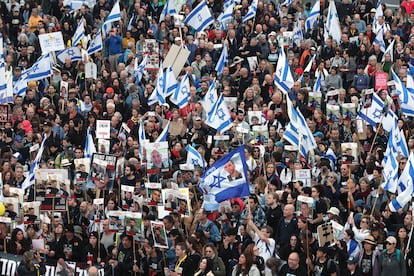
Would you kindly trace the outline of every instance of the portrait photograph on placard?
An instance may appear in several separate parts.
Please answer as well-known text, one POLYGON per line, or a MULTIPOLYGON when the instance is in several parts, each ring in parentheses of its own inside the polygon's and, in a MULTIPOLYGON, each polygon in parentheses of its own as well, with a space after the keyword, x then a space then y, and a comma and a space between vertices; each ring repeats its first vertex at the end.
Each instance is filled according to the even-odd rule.
POLYGON ((352 120, 356 119, 357 115, 356 106, 354 103, 344 103, 341 105, 341 109, 342 117, 344 120, 352 120))
POLYGON ((339 94, 338 90, 334 89, 335 90, 329 90, 326 95, 326 103, 330 105, 336 105, 338 101, 339 94))
POLYGON ((99 153, 105 154, 109 154, 110 152, 110 141, 106 139, 98 139, 98 148, 99 153))
POLYGON ((96 187, 102 190, 112 190, 114 185, 116 169, 117 161, 117 157, 113 155, 94 153, 92 159, 91 165, 91 169, 92 181, 93 185, 91 187, 89 182, 87 183, 87 187, 92 189, 96 187))
POLYGON ((39 219, 40 213, 40 209, 41 201, 34 201, 30 202, 24 202, 20 205, 22 205, 22 207, 24 218, 24 224, 33 223, 39 219))
POLYGON ((154 242, 154 247, 164 248, 168 248, 167 237, 166 233, 165 226, 162 222, 151 221, 151 230, 154 242))
POLYGON ((162 189, 162 194, 163 204, 165 208, 166 209, 171 211, 176 209, 177 205, 177 200, 178 190, 174 189, 162 189))
POLYGON ((8 111, 9 109, 8 105, 0 105, 0 122, 6 122, 8 121, 9 113, 8 111))
POLYGON ((178 213, 182 216, 189 216, 190 214, 191 208, 191 204, 189 196, 189 189, 187 188, 179 188, 177 196, 176 203, 177 208, 176 209, 178 213))
POLYGON ((263 145, 267 144, 269 135, 268 128, 267 126, 255 125, 257 126, 253 126, 252 131, 253 129, 254 142, 255 144, 259 144, 263 145))
POLYGON ((363 107, 366 108, 370 107, 372 103, 374 90, 372 89, 366 89, 362 91, 362 99, 363 107))
POLYGON ((230 137, 227 135, 215 135, 213 138, 214 142, 212 152, 213 155, 223 155, 229 152, 230 137))
POLYGON ((133 210, 134 206, 134 197, 135 187, 126 185, 121 185, 121 206, 123 210, 128 211, 133 210))
POLYGON ((144 184, 147 190, 147 196, 148 204, 149 206, 153 206, 162 205, 163 204, 161 194, 162 196, 162 187, 161 183, 150 183, 148 182, 144 184))
POLYGON ((322 94, 317 92, 309 92, 308 95, 308 109, 313 110, 322 108, 321 107, 322 94))
POLYGON ((86 183, 87 180, 89 175, 90 169, 90 162, 91 162, 90 158, 81 158, 77 159, 74 159, 75 169, 75 179, 76 183, 86 183))
POLYGON ((125 229, 125 213, 127 212, 121 211, 110 211, 108 212, 109 222, 109 230, 112 232, 118 232, 122 233, 125 229))
POLYGON ((299 195, 296 202, 296 206, 297 214, 300 216, 305 217, 311 219, 313 219, 313 209, 314 201, 312 197, 308 197, 300 195, 299 195))
POLYGON ((146 148, 147 172, 150 174, 155 174, 161 172, 168 171, 169 169, 169 161, 168 142, 158 142, 154 143, 148 143, 146 144, 146 148))
POLYGON ((358 144, 356 143, 343 143, 341 144, 342 158, 342 164, 358 164, 359 162, 358 155, 359 157, 358 150, 358 144))
POLYGON ((144 227, 142 220, 142 213, 134 212, 129 212, 129 211, 125 213, 125 223, 126 231, 127 233, 132 235, 137 234, 141 237, 143 235, 144 227))
POLYGON ((328 104, 326 106, 327 117, 327 121, 330 123, 334 123, 339 122, 340 116, 340 108, 338 105, 334 105, 328 104))
POLYGON ((248 115, 249 123, 251 126, 254 125, 261 125, 262 123, 262 112, 260 111, 248 111, 248 115))

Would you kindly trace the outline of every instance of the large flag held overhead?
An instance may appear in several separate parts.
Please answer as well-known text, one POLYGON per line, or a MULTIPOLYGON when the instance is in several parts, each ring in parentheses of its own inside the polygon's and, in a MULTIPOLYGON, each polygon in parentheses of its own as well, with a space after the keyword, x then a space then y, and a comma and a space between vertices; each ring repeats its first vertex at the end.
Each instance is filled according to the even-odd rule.
POLYGON ((276 86, 280 89, 285 93, 287 94, 290 89, 292 88, 294 84, 294 80, 289 67, 288 60, 282 46, 279 53, 279 57, 276 68, 275 81, 276 86))
POLYGON ((72 39, 72 46, 77 46, 77 45, 85 36, 85 29, 84 25, 85 21, 83 17, 82 17, 73 36, 72 39))
POLYGON ((52 67, 53 61, 52 57, 50 53, 47 54, 41 57, 29 68, 22 72, 22 76, 25 76, 25 79, 27 82, 32 81, 41 80, 48 77, 52 75, 52 67))
POLYGON ((219 132, 222 133, 229 129, 233 126, 233 123, 231 117, 230 112, 222 94, 219 98, 217 101, 213 106, 211 110, 208 113, 207 119, 205 123, 219 132))
POLYGON ((44 145, 46 140, 46 135, 44 135, 44 136, 39 149, 33 162, 30 168, 28 176, 26 178, 22 184, 21 189, 24 190, 34 184, 35 180, 35 174, 37 170, 40 166, 40 164, 42 157, 44 149, 44 145))
POLYGON ((102 24, 102 29, 103 33, 105 36, 108 35, 108 34, 111 29, 113 21, 114 22, 121 20, 121 15, 119 1, 117 1, 114 5, 110 13, 106 19, 103 25, 102 24))
POLYGON ((247 196, 250 194, 247 176, 247 166, 245 154, 245 147, 242 146, 229 153, 217 161, 202 175, 200 185, 199 183, 199 188, 204 195, 210 195, 215 197, 215 201, 219 203, 229 199, 247 196))
POLYGON ((306 32, 312 29, 315 24, 315 22, 317 22, 320 16, 320 1, 316 1, 309 14, 305 22, 305 30, 306 32))
POLYGON ((160 22, 165 20, 166 15, 172 15, 176 14, 176 9, 174 3, 176 2, 172 0, 167 0, 161 13, 159 21, 160 22))
POLYGON ((342 33, 338 15, 337 10, 335 5, 335 1, 331 0, 330 1, 330 2, 328 10, 327 20, 324 30, 325 28, 325 40, 329 36, 330 36, 339 43, 341 41, 341 37, 342 33))
POLYGON ((138 66, 138 54, 135 58, 134 69, 134 74, 136 78, 136 83, 139 83, 141 80, 144 74, 145 67, 147 64, 149 60, 149 56, 150 55, 146 54, 140 64, 138 66))
POLYGON ((61 51, 57 53, 56 57, 61 63, 65 63, 65 59, 69 56, 72 62, 82 60, 82 53, 78 46, 75 47, 71 47, 61 51))
POLYGON ((384 164, 382 173, 384 177, 385 182, 382 185, 383 189, 389 192, 394 193, 396 192, 398 184, 398 160, 396 159, 397 153, 392 150, 391 150, 386 162, 384 164))
POLYGON ((394 48, 395 40, 393 40, 386 49, 382 58, 382 62, 384 62, 385 58, 385 55, 388 54, 390 55, 392 63, 394 61, 393 52, 394 52, 394 48))
POLYGON ((216 71, 218 75, 221 75, 224 67, 227 62, 228 58, 228 55, 227 46, 223 44, 222 52, 215 68, 216 71))
POLYGON ((195 32, 200 32, 207 28, 209 26, 214 22, 214 20, 208 7, 206 2, 205 1, 201 1, 190 13, 186 18, 185 17, 184 23, 191 26, 192 27, 197 31, 195 32))
POLYGON ((378 22, 378 18, 381 16, 383 16, 383 12, 381 2, 381 0, 378 0, 376 8, 376 10, 372 26, 373 28, 373 32, 376 33, 377 33, 378 22))
POLYGON ((412 198, 413 190, 414 168, 414 156, 412 152, 398 181, 398 187, 400 190, 397 197, 392 200, 389 204, 389 207, 392 212, 396 212, 402 208, 408 203, 409 203, 412 198))
POLYGON ((233 19, 233 12, 235 4, 232 0, 230 4, 230 5, 226 7, 224 7, 224 11, 218 16, 217 21, 221 23, 221 25, 225 27, 227 23, 233 19))
POLYGON ((386 50, 384 38, 385 30, 385 25, 382 25, 378 30, 376 34, 376 36, 373 42, 375 44, 379 44, 380 46, 380 50, 383 52, 387 51, 386 50))
POLYGON ((187 154, 187 159, 186 163, 189 164, 191 164, 195 166, 199 166, 203 168, 204 170, 205 166, 205 161, 201 154, 193 146, 189 145, 186 146, 187 154))
POLYGON ((201 102, 202 105, 204 110, 208 111, 212 110, 213 105, 217 102, 218 98, 218 96, 216 87, 216 83, 214 80, 210 85, 208 90, 207 92, 202 99, 201 102))
POLYGON ((186 74, 181 81, 179 86, 170 98, 170 101, 175 104, 180 108, 182 108, 188 105, 188 100, 190 97, 190 84, 188 75, 186 74))
POLYGON ((359 116, 363 119, 369 124, 374 127, 376 127, 377 123, 380 123, 384 115, 384 113, 383 115, 385 105, 383 101, 381 99, 376 93, 372 93, 372 102, 370 107, 366 108, 362 108, 359 113, 359 116))
POLYGON ((100 29, 96 34, 94 38, 91 42, 87 50, 88 55, 91 55, 97 52, 102 50, 103 47, 102 32, 100 29))
POLYGON ((257 10, 258 2, 258 0, 253 0, 251 4, 248 9, 248 10, 246 14, 243 18, 243 23, 245 23, 249 20, 255 18, 257 10))
POLYGON ((163 71, 162 67, 161 65, 158 73, 157 84, 157 85, 155 89, 148 99, 148 105, 152 105, 158 102, 158 103, 163 104, 166 102, 166 97, 172 94, 177 89, 178 85, 178 83, 175 77, 172 67, 170 66, 163 71))
POLYGON ((85 158, 92 158, 93 154, 96 153, 96 150, 94 142, 90 128, 91 127, 88 127, 86 139, 85 144, 85 158))

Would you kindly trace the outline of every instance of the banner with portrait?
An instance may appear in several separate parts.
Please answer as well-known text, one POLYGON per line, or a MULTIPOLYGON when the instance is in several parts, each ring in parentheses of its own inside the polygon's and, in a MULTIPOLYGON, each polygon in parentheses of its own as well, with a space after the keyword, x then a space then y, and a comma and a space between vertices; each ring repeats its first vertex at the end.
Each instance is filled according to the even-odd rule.
POLYGON ((93 187, 89 187, 89 182, 87 188, 97 188, 101 190, 112 190, 114 185, 116 168, 117 161, 117 157, 113 155, 94 153, 92 158, 91 167, 91 171, 93 183, 93 187))
POLYGON ((146 146, 147 173, 151 174, 155 174, 160 172, 164 172, 169 170, 169 161, 168 146, 168 142, 157 142, 155 143, 147 143, 146 146))

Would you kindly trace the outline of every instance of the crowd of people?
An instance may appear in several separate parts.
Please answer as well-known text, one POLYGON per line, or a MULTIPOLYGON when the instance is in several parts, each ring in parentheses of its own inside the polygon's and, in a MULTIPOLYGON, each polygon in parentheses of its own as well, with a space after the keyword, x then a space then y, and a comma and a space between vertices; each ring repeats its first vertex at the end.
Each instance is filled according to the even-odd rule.
MULTIPOLYGON (((321 1, 320 20, 305 30, 305 23, 314 3, 298 1, 258 1, 256 16, 243 22, 252 1, 236 1, 232 19, 223 26, 219 20, 201 32, 181 22, 201 1, 174 1, 181 4, 176 10, 182 17, 162 13, 167 2, 156 0, 120 0, 121 20, 114 22, 109 34, 103 33, 103 49, 86 58, 97 67, 97 77, 86 78, 85 59, 73 62, 68 55, 63 62, 56 60, 52 76, 43 80, 29 82, 25 95, 15 95, 2 118, 0 134, 2 195, 6 203, 34 172, 29 172, 41 143, 45 139, 39 169, 64 169, 69 177, 68 190, 62 190, 56 181, 47 181, 47 193, 65 201, 62 211, 43 211, 39 205, 30 205, 25 211, 20 203, 37 200, 36 184, 25 189, 18 204, 4 203, 4 217, 10 217, 12 222, 0 222, 1 237, 0 248, 6 253, 23 256, 17 275, 43 275, 46 262, 61 267, 61 273, 71 273, 68 262, 86 263, 91 276, 103 269, 106 275, 217 275, 310 275, 321 276, 358 275, 369 276, 386 275, 405 276, 414 273, 413 232, 413 216, 409 204, 392 213, 389 204, 396 194, 384 189, 383 160, 387 150, 389 136, 380 123, 374 126, 357 119, 357 112, 367 107, 368 93, 376 93, 388 108, 398 115, 397 129, 403 133, 410 151, 414 148, 414 122, 402 112, 392 78, 392 71, 406 84, 410 85, 410 66, 414 64, 414 0, 404 0, 398 8, 389 8, 386 3, 368 0, 331 1, 337 8, 341 29, 340 42, 325 34, 329 1, 321 1), (223 156, 244 144, 250 196, 226 201, 215 211, 203 209, 203 193, 198 187, 204 172, 223 156), (181 80, 186 73, 190 79, 190 95, 187 106, 180 108, 170 101, 148 105, 148 99, 155 89, 157 69, 148 70, 138 82, 135 65, 141 63, 149 46, 159 49, 151 66, 165 58, 173 45, 186 47, 190 53, 177 79, 181 80), (102 185, 97 191, 87 188, 88 173, 77 169, 77 160, 87 157, 85 149, 89 129, 97 145, 97 123, 100 119, 110 121, 110 137, 99 152, 124 160, 109 190, 107 170, 96 171, 95 176, 102 185), (304 158, 283 135, 289 122, 287 99, 303 114, 317 144, 309 158, 304 158), (219 95, 227 97, 234 126, 221 134, 206 124, 209 110, 205 110, 202 100, 214 81, 219 95), (155 190, 149 195, 145 186, 147 182, 160 182, 163 188, 188 188, 190 207, 186 212, 185 200, 170 212, 161 217, 157 209, 161 193, 155 190), (139 235, 116 231, 109 211, 133 210, 142 213, 143 232, 139 235), (280 49, 285 52, 295 84, 284 94, 274 83, 280 49), (163 163, 160 152, 153 150, 144 156, 139 135, 142 127, 147 141, 154 143, 168 124, 168 161, 163 163), (187 145, 193 146, 205 160, 205 168, 187 163, 187 145), (228 61, 219 75, 215 69, 224 46, 228 50, 228 61), (137 188, 126 200, 121 199, 121 185, 137 188), (378 87, 380 73, 385 73, 387 86, 378 87), (93 199, 103 198, 103 210, 97 209, 93 199), (379 29, 384 30, 383 45, 375 37, 379 29), (300 178, 294 173, 309 170, 309 177, 300 178), (147 170, 147 159, 152 159, 155 170, 147 170), (319 233, 326 225, 332 225, 333 231, 319 233), (163 226, 155 229, 150 224, 157 220, 163 226), (38 241, 44 239, 45 248, 37 249, 38 241), (290 32, 302 30, 300 40, 290 32), (310 204, 304 203, 303 198, 311 198, 310 204), (393 42, 393 50, 384 51, 393 42), (321 86, 315 91, 317 79, 321 86), (376 17, 377 9, 384 12, 376 17)), ((38 35, 61 31, 66 47, 86 48, 101 29, 115 2, 99 0, 93 5, 83 4, 76 9, 65 1, 5 0, 0 2, 0 30, 4 43, 4 68, 12 71, 13 85, 17 84, 23 71, 31 67, 42 54, 38 35), (74 32, 83 18, 86 38, 72 46, 74 32)), ((224 11, 224 1, 208 0, 207 4, 215 19, 224 11)), ((241 179, 243 173, 236 170, 231 160, 226 165, 230 181, 241 179)), ((408 157, 400 154, 397 159, 399 177, 407 164, 408 157)))

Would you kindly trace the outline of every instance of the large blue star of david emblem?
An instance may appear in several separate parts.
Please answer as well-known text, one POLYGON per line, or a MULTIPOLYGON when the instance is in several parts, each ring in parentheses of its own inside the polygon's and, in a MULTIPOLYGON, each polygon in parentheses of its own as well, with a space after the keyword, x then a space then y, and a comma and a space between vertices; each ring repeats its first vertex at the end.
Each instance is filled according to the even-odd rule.
POLYGON ((197 18, 199 22, 202 22, 203 20, 202 16, 200 15, 202 14, 198 14, 197 18))
POLYGON ((210 102, 213 103, 214 103, 214 95, 211 93, 209 97, 210 102))
POLYGON ((218 108, 216 115, 217 113, 217 116, 221 119, 219 120, 224 120, 224 116, 225 116, 224 112, 222 108, 220 108, 219 110, 218 108))
POLYGON ((71 49, 70 48, 67 52, 68 55, 72 57, 75 55, 74 51, 71 49))
POLYGON ((37 64, 35 64, 32 66, 32 70, 30 71, 34 72, 38 70, 39 68, 39 64, 35 63, 37 64))
POLYGON ((219 174, 217 175, 213 175, 214 179, 213 183, 208 186, 211 188, 215 188, 213 187, 221 188, 221 182, 227 178, 223 177, 219 174))
POLYGON ((192 160, 192 164, 195 165, 199 165, 198 160, 196 159, 190 159, 192 160))
POLYGON ((376 108, 373 114, 374 118, 380 119, 382 114, 382 110, 381 110, 377 108, 376 108))

